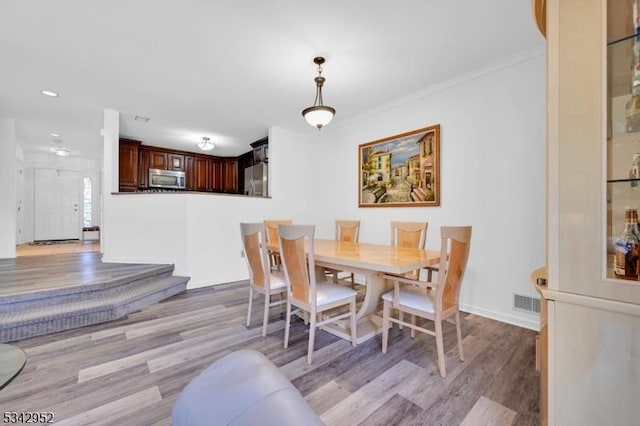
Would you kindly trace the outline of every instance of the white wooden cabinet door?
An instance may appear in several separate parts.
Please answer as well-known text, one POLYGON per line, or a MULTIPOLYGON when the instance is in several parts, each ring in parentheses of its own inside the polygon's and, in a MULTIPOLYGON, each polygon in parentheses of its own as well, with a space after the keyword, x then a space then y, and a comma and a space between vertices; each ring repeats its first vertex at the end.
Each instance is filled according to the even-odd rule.
POLYGON ((34 173, 34 240, 78 239, 80 232, 79 222, 80 216, 80 198, 81 192, 79 172, 66 170, 35 168, 34 173))

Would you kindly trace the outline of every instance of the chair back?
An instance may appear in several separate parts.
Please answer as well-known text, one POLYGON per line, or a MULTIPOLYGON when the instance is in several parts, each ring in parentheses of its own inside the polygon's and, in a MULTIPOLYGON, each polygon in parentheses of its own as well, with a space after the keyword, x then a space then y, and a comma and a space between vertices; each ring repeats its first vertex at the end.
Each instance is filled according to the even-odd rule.
MULTIPOLYGON (((428 222, 405 222, 391 221, 391 246, 416 248, 425 249, 426 235, 428 226, 428 222)), ((420 270, 414 270, 405 274, 405 277, 413 279, 419 279, 420 270)))
POLYGON ((250 280, 252 284, 265 288, 270 288, 267 251, 266 246, 265 227, 263 223, 240 223, 241 236, 245 257, 250 274, 250 280))
POLYGON ((263 220, 266 227, 266 242, 274 242, 278 241, 278 226, 281 224, 285 224, 287 225, 292 224, 292 220, 286 219, 282 220, 263 220))
POLYGON ((335 240, 340 241, 352 241, 357 242, 359 237, 360 220, 335 220, 335 240))
POLYGON ((316 300, 316 284, 314 254, 314 247, 313 242, 315 226, 311 225, 278 225, 279 237, 279 247, 287 284, 289 297, 308 304, 316 300), (305 246, 307 247, 308 255, 305 251, 305 246))
POLYGON ((424 249, 426 241, 426 235, 428 226, 428 222, 403 222, 391 221, 391 238, 390 245, 400 247, 411 247, 424 249))
POLYGON ((472 226, 463 226, 459 227, 441 227, 441 233, 442 241, 441 250, 440 271, 438 275, 438 284, 436 294, 436 303, 440 309, 445 311, 453 307, 457 307, 459 298, 460 289, 466 268, 469 253, 472 230, 472 226))

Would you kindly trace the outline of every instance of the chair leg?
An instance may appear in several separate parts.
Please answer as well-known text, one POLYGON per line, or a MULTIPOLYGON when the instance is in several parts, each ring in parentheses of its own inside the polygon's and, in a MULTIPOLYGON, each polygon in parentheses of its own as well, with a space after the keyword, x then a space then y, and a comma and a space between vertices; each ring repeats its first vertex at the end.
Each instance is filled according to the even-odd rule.
MULTIPOLYGON (((404 313, 403 311, 399 311, 398 314, 398 318, 400 322, 404 321, 404 313)), ((398 324, 399 329, 402 330, 403 328, 403 326, 401 322, 400 324, 398 324)))
POLYGON ((461 361, 464 361, 464 356, 462 342, 461 327, 461 323, 459 311, 457 311, 456 314, 455 321, 456 319, 457 336, 459 352, 459 356, 461 361))
POLYGON ((262 337, 266 337, 268 320, 270 304, 270 294, 266 291, 265 296, 264 313, 263 318, 262 337))
POLYGON ((287 299, 285 327, 284 347, 285 349, 288 347, 289 337, 289 333, 291 314, 291 303, 287 299))
POLYGON ((352 289, 355 289, 356 285, 355 287, 355 278, 354 273, 351 273, 350 276, 351 281, 351 285, 352 289))
POLYGON ((435 320, 435 332, 437 351, 438 363, 440 374, 443 378, 446 377, 446 372, 444 354, 443 342, 442 327, 442 323, 439 318, 435 320))
POLYGON ((246 326, 248 327, 250 326, 251 316, 252 307, 253 293, 253 289, 254 288, 250 287, 249 292, 249 298, 248 309, 246 326))
POLYGON ((338 282, 338 273, 337 271, 333 271, 332 274, 332 282, 335 284, 339 283, 338 282))
POLYGON ((356 302, 355 295, 350 303, 351 323, 351 332, 352 346, 356 347, 357 343, 357 339, 356 320, 356 302))
POLYGON ((389 301, 384 301, 383 308, 383 321, 382 348, 382 352, 385 353, 387 352, 388 341, 389 329, 389 319, 391 306, 389 301))
MULTIPOLYGON (((413 313, 411 316, 411 323, 414 327, 416 324, 416 317, 413 313)), ((415 338, 415 330, 413 327, 411 330, 411 338, 415 338)))
POLYGON ((314 349, 315 331, 316 327, 316 314, 311 314, 310 317, 309 341, 308 345, 308 349, 307 364, 311 364, 312 362, 313 353, 314 349))

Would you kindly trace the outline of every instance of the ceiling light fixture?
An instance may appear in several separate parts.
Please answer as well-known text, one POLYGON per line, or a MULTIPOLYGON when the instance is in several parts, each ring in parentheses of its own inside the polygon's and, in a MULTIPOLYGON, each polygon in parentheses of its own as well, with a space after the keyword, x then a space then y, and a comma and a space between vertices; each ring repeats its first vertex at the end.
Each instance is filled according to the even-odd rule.
POLYGON ((149 121, 150 119, 148 117, 138 116, 136 115, 134 118, 136 121, 145 122, 145 123, 149 121))
POLYGON ((314 80, 316 83, 316 97, 313 106, 306 108, 302 111, 302 115, 309 124, 320 129, 331 121, 336 112, 335 108, 323 105, 322 89, 325 79, 321 74, 323 70, 322 65, 326 60, 322 57, 317 57, 312 61, 318 65, 318 75, 314 80))
POLYGON ((49 133, 49 135, 55 138, 58 138, 62 135, 55 133, 49 133))
POLYGON ((202 150, 207 151, 211 150, 215 148, 215 144, 211 143, 209 137, 203 137, 201 142, 197 144, 197 147, 202 150))
POLYGON ((57 156, 66 157, 70 155, 70 150, 63 148, 58 148, 54 150, 54 152, 57 156))
POLYGON ((57 97, 60 95, 57 93, 52 91, 46 90, 41 90, 40 92, 44 95, 51 97, 57 97))

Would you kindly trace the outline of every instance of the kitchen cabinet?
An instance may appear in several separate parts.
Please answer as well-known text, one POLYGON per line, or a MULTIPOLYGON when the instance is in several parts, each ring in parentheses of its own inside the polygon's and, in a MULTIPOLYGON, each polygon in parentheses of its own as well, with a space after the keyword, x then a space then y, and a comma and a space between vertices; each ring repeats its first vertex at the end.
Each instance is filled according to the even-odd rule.
POLYGON ((150 154, 149 150, 141 148, 139 149, 138 170, 138 188, 144 189, 148 188, 148 173, 150 161, 150 154))
POLYGON ((141 142, 128 139, 120 139, 119 148, 119 192, 132 192, 137 190, 138 186, 138 154, 140 143, 141 142))
POLYGON ((158 149, 149 149, 149 168, 166 170, 185 171, 185 156, 182 154, 156 150, 158 149))
POLYGON ((211 184, 211 190, 217 192, 223 192, 223 162, 219 159, 216 158, 211 160, 210 176, 211 184))
POLYGON ((167 164, 166 166, 168 170, 181 171, 185 171, 185 156, 181 154, 173 153, 167 153, 167 164))
POLYGON ((239 186, 238 185, 238 160, 230 160, 228 159, 223 161, 223 191, 229 193, 238 193, 239 186))
POLYGON ((194 157, 189 155, 185 155, 185 191, 194 191, 194 157))
POLYGON ((167 169, 167 153, 153 150, 149 150, 149 168, 154 169, 163 169, 161 170, 167 169))
POLYGON ((122 138, 120 146, 120 187, 122 192, 129 192, 149 188, 148 181, 149 169, 156 169, 180 171, 185 171, 185 191, 238 193, 239 183, 239 158, 242 158, 244 162, 253 161, 253 150, 240 157, 227 158, 162 148, 144 145, 140 142, 122 138))
POLYGON ((211 161, 210 159, 198 156, 194 158, 194 166, 193 170, 194 182, 193 190, 198 191, 212 191, 211 172, 211 161))

